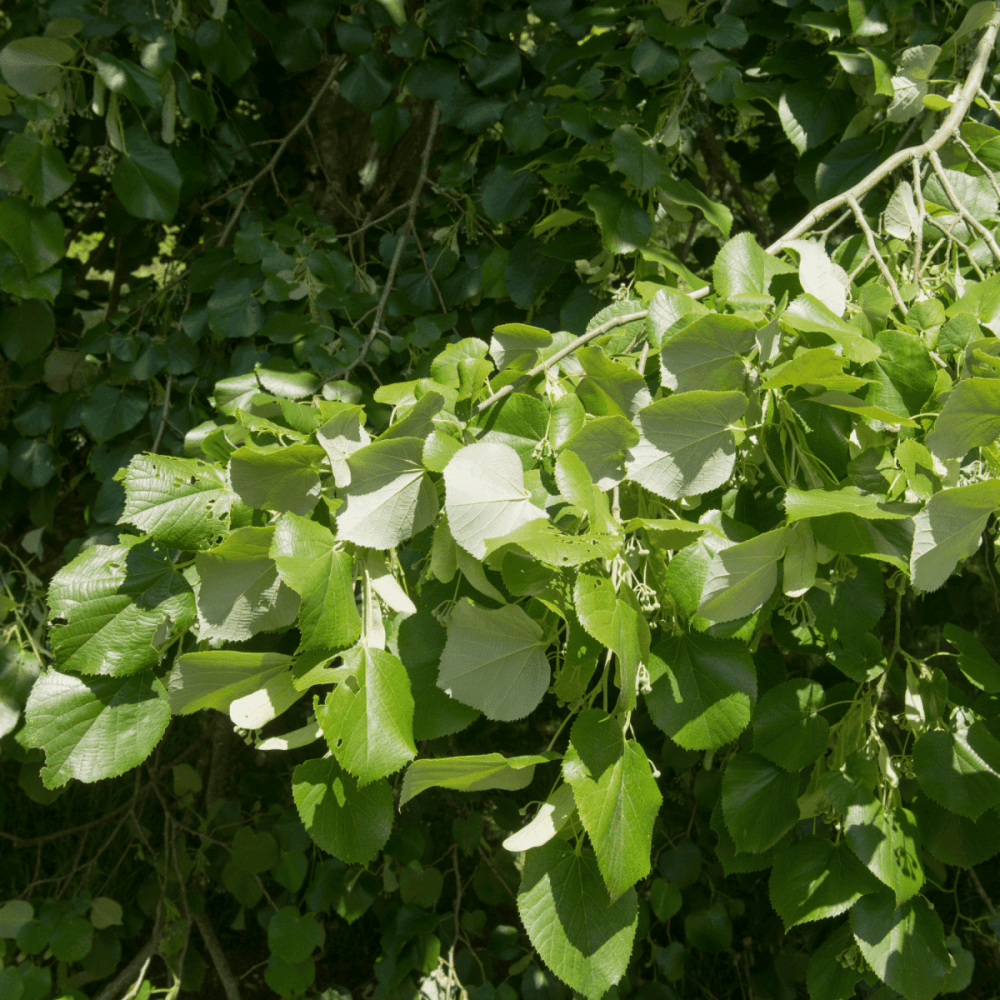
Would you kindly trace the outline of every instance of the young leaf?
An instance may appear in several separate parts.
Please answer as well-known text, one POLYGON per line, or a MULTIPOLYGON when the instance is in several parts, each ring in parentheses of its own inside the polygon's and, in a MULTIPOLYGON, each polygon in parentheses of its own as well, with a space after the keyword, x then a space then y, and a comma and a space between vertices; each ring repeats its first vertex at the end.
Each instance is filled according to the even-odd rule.
POLYGON ((933 1000, 941 991, 953 967, 944 939, 944 930, 940 917, 922 897, 898 905, 890 891, 862 897, 851 910, 851 926, 856 940, 866 960, 886 985, 911 1000, 933 1000))
POLYGON ((690 750, 716 750, 735 739, 747 727, 757 692, 756 671, 747 647, 739 642, 690 633, 670 637, 660 642, 650 655, 649 670, 652 689, 646 696, 646 703, 653 721, 680 746, 690 750))
POLYGON ((57 667, 90 675, 123 676, 154 666, 160 661, 156 647, 175 635, 183 634, 194 623, 194 597, 190 585, 150 540, 133 545, 93 546, 85 550, 53 577, 48 596, 52 618, 51 641, 57 667))
POLYGON ((863 894, 881 891, 882 885, 860 862, 844 843, 836 845, 828 839, 810 835, 797 842, 782 853, 780 864, 775 865, 769 881, 769 891, 772 904, 784 923, 786 932, 796 925, 837 915, 850 909, 863 894))
POLYGON ((446 494, 445 505, 451 532, 456 541, 474 557, 482 559, 487 550, 486 539, 502 538, 531 521, 546 517, 546 513, 531 502, 531 495, 524 485, 523 469, 517 454, 509 445, 497 443, 477 443, 465 447, 455 454, 444 471, 446 494))
POLYGON ((630 958, 638 919, 638 903, 635 889, 629 889, 613 903, 603 884, 595 857, 589 852, 575 852, 571 846, 558 839, 527 852, 517 899, 518 910, 533 947, 557 976, 589 1000, 599 1000, 624 974, 630 958))
POLYGON ((201 583, 198 595, 198 615, 201 638, 221 639, 234 642, 247 640, 257 633, 282 628, 294 623, 300 606, 299 596, 280 580, 276 566, 269 553, 276 528, 239 528, 211 551, 197 553, 196 564, 201 583))
POLYGON ((722 810, 726 825, 739 852, 763 852, 776 843, 799 820, 798 796, 799 776, 783 770, 757 754, 740 752, 729 761, 723 774, 722 787, 722 810))
POLYGON ((324 705, 316 708, 316 717, 330 747, 341 765, 357 777, 359 788, 398 770, 417 755, 413 740, 414 703, 406 669, 394 655, 383 650, 362 646, 344 653, 344 664, 353 670, 358 689, 354 691, 348 683, 340 683, 327 697, 324 705))
POLYGON ((771 279, 779 274, 794 273, 796 269, 791 265, 764 251, 749 232, 743 232, 729 240, 719 252, 713 266, 713 282, 717 293, 726 299, 745 294, 768 294, 771 279))
POLYGON ((583 403, 587 412, 598 417, 621 416, 631 420, 636 413, 651 403, 651 396, 642 376, 634 369, 608 358, 603 349, 595 345, 577 349, 576 356, 585 374, 577 386, 576 394, 583 403))
POLYGON ((976 722, 968 730, 951 732, 933 730, 922 734, 913 747, 913 765, 916 778, 927 796, 950 812, 975 820, 1000 801, 1000 741, 993 737, 983 722, 976 722))
POLYGON ((619 721, 601 711, 590 709, 581 713, 573 724, 569 750, 563 762, 563 775, 571 786, 580 815, 594 848, 600 870, 612 900, 618 899, 624 892, 649 873, 653 825, 662 800, 645 753, 635 740, 625 740, 619 721))
POLYGON ((298 623, 301 635, 300 651, 315 649, 337 649, 353 645, 361 635, 361 620, 354 597, 354 558, 346 552, 336 549, 336 540, 328 528, 293 513, 287 513, 279 520, 275 528, 270 553, 281 581, 302 597, 298 623))
POLYGON ((550 683, 551 673, 541 628, 518 605, 507 605, 494 611, 481 608, 464 599, 455 606, 448 622, 448 638, 441 660, 437 685, 452 697, 483 712, 488 718, 505 721, 520 719, 532 712, 541 700, 550 683))
POLYGON ((40 773, 44 786, 49 789, 61 787, 71 779, 90 782, 117 776, 138 765, 150 754, 166 730, 171 715, 163 683, 149 672, 126 678, 81 678, 50 670, 35 682, 25 708, 25 726, 19 738, 25 746, 44 749, 47 763, 40 773))
POLYGON ((399 807, 430 787, 450 788, 462 791, 475 791, 498 788, 506 790, 518 790, 527 786, 533 779, 535 766, 560 758, 558 753, 548 752, 542 754, 506 757, 499 753, 416 760, 409 767, 404 778, 399 807))
POLYGON ((388 782, 383 779, 359 789, 354 779, 343 771, 335 759, 329 757, 306 761, 295 768, 292 779, 292 791, 297 810, 308 834, 319 847, 345 863, 366 865, 384 846, 391 832, 393 817, 393 795, 388 782))
POLYGON ((337 514, 337 537, 365 547, 383 550, 395 547, 432 523, 439 510, 436 492, 422 465, 423 439, 415 437, 401 437, 377 441, 355 451, 346 458, 351 474, 350 484, 344 488, 345 504, 337 514))
POLYGON ((640 412, 637 418, 640 440, 632 449, 627 465, 627 477, 659 496, 671 500, 702 494, 720 486, 730 478, 735 462, 735 444, 730 426, 744 414, 748 399, 740 393, 695 390, 656 401, 640 412))

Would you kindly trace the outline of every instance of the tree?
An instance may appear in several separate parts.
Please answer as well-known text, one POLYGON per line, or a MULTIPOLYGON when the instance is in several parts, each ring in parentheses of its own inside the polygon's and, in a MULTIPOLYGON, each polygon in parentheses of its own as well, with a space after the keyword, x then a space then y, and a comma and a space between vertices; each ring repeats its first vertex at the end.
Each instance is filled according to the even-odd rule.
MULTIPOLYGON (((369 983, 378 997, 478 995, 795 995, 842 1000, 861 982, 916 1000, 953 992, 985 997, 996 961, 995 875, 975 871, 1000 850, 991 826, 1000 800, 994 513, 999 506, 997 296, 1000 110, 994 100, 995 4, 671 2, 599 9, 565 0, 481 3, 154 4, 152 0, 15 4, 1 52, 6 197, 0 202, 3 380, 8 626, 2 667, 4 780, 19 766, 18 802, 116 788, 103 818, 65 824, 84 839, 47 901, 20 865, 0 914, 0 983, 17 997, 94 984, 102 1000, 157 983, 198 990, 208 963, 230 999, 250 966, 221 935, 259 924, 267 936, 266 988, 286 998, 369 983), (121 874, 143 883, 134 907, 103 855, 134 840, 144 853, 121 874), (354 927, 348 968, 335 965, 334 928, 354 927), (258 754, 231 745, 234 728, 258 754)), ((59 842, 62 831, 28 826, 6 834, 19 850, 59 842)))

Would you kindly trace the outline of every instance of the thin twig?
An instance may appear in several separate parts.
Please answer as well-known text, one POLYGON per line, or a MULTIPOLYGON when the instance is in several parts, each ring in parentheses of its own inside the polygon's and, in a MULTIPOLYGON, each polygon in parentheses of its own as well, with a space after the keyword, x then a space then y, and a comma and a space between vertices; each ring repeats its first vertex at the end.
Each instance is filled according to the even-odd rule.
POLYGON ((613 318, 575 339, 563 348, 544 360, 513 382, 503 387, 479 404, 474 411, 475 415, 479 415, 495 403, 511 394, 523 384, 549 368, 593 339, 619 326, 646 318, 648 310, 642 310, 613 318))
POLYGON ((442 313, 447 313, 448 310, 431 268, 428 263, 423 247, 416 229, 414 226, 411 236, 412 235, 415 241, 419 255, 423 264, 425 271, 436 294, 441 308, 442 313))
POLYGON ((819 220, 866 194, 898 168, 911 160, 921 158, 941 148, 957 131, 980 88, 1000 25, 1000 10, 993 15, 981 36, 969 74, 957 100, 938 129, 923 143, 894 153, 869 174, 848 190, 829 199, 816 207, 778 241, 766 250, 775 254, 784 241, 797 238, 812 229, 819 220))
POLYGON ((452 852, 453 869, 456 887, 454 911, 454 937, 449 949, 448 958, 448 972, 444 996, 445 1000, 450 1000, 451 992, 455 969, 454 958, 455 947, 459 939, 461 931, 460 915, 462 896, 462 887, 458 861, 458 850, 457 845, 453 845, 452 852))
POLYGON ((157 453, 162 440, 169 412, 172 382, 173 378, 173 374, 168 374, 165 385, 164 399, 159 426, 152 449, 153 454, 157 453))
POLYGON ((382 320, 393 286, 396 274, 408 235, 415 231, 415 221, 420 195, 426 182, 430 157, 440 118, 439 106, 435 103, 422 156, 419 176, 410 199, 408 215, 400 232, 382 294, 377 306, 374 320, 370 331, 360 350, 358 357, 338 373, 338 378, 347 378, 365 359, 380 330, 382 320))
POLYGON ((855 216, 857 222, 865 237, 869 252, 875 260, 888 285, 895 303, 904 317, 906 313, 906 307, 903 301, 898 287, 891 273, 874 240, 874 233, 866 220, 856 199, 852 196, 848 198, 848 203, 855 216))
POLYGON ((489 855, 482 846, 479 846, 479 852, 487 865, 494 875, 510 896, 516 903, 516 896, 499 873, 489 855))
POLYGON ((970 866, 968 872, 978 893, 991 917, 996 917, 996 910, 992 901, 982 885, 975 868, 970 866))
POLYGON ((261 179, 271 173, 292 140, 306 125, 326 93, 335 83, 340 72, 347 60, 347 56, 343 55, 336 60, 330 72, 315 94, 304 115, 286 135, 267 164, 257 173, 245 187, 240 199, 215 244, 220 247, 226 244, 246 204, 253 189, 261 179))
POLYGON ((983 224, 973 217, 959 197, 947 176, 936 152, 930 152, 929 157, 932 167, 948 197, 958 213, 970 228, 974 229, 988 245, 996 260, 1000 263, 1000 248, 993 236, 983 224))

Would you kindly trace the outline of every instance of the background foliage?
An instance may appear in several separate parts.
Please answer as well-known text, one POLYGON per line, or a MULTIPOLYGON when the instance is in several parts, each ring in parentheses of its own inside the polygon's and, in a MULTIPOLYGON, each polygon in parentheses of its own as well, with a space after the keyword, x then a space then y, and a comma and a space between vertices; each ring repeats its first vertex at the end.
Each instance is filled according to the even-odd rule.
POLYGON ((998 205, 993 4, 827 1, 591 6, 566 0, 502 3, 165 2, 59 0, 8 5, 1 48, 0 375, 4 645, 0 651, 0 805, 8 847, 0 891, 0 997, 171 995, 430 997, 683 996, 994 996, 998 965, 996 806, 1000 799, 995 565, 998 205), (869 176, 858 205, 799 220, 869 176), (890 174, 885 161, 938 135, 941 141, 890 174))

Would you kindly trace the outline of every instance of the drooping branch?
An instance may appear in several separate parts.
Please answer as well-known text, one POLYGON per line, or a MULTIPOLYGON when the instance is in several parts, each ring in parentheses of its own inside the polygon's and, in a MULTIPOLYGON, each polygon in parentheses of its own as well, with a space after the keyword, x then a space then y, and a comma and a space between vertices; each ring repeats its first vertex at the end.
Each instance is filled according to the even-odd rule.
POLYGON ((827 200, 812 210, 795 227, 766 249, 768 253, 777 253, 784 241, 797 238, 813 228, 817 222, 831 213, 849 204, 851 198, 859 200, 899 167, 914 159, 919 159, 937 151, 957 132, 980 88, 1000 25, 1000 11, 997 11, 987 25, 980 40, 967 78, 957 99, 940 126, 924 143, 898 151, 847 191, 827 200))

